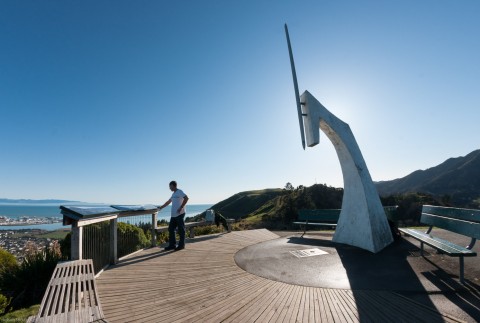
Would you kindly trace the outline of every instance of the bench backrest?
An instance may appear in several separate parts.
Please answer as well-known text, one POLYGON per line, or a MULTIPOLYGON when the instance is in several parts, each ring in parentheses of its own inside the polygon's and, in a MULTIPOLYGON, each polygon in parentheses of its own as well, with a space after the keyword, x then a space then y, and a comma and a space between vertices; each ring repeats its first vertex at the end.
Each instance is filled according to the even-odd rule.
POLYGON ((298 216, 298 220, 303 221, 315 221, 328 222, 337 223, 340 215, 341 209, 324 209, 308 210, 302 209, 304 210, 299 210, 298 216))
MULTIPOLYGON (((308 210, 304 209, 299 211, 298 221, 317 221, 337 223, 342 209, 324 209, 308 210)), ((397 206, 385 206, 384 209, 388 219, 393 220, 391 221, 396 221, 397 213, 397 206)))
POLYGON ((424 205, 422 208, 421 223, 426 224, 474 238, 480 239, 480 210, 466 209, 446 207, 440 207, 436 206, 424 205))

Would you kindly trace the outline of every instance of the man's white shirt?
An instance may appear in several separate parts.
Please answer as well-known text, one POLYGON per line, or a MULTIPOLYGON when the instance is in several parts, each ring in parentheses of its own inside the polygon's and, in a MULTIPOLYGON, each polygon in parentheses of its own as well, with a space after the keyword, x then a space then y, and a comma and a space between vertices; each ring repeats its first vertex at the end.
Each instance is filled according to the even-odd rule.
POLYGON ((178 189, 172 194, 171 198, 172 204, 171 213, 171 217, 175 217, 182 214, 186 213, 186 209, 185 205, 178 213, 178 210, 181 206, 183 202, 185 197, 187 196, 182 190, 178 189))

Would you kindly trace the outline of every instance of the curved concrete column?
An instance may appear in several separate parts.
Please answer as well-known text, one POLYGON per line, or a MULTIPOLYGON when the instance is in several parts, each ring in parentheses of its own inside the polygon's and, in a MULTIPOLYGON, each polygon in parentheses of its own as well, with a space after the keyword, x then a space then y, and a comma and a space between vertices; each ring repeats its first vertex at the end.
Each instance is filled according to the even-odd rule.
POLYGON ((307 144, 310 148, 319 143, 320 129, 325 133, 335 147, 341 166, 344 183, 344 193, 341 213, 334 236, 333 241, 358 247, 376 253, 391 243, 393 240, 386 216, 381 204, 380 199, 358 145, 348 124, 339 119, 329 111, 306 90, 301 96, 304 113, 305 129, 307 144))

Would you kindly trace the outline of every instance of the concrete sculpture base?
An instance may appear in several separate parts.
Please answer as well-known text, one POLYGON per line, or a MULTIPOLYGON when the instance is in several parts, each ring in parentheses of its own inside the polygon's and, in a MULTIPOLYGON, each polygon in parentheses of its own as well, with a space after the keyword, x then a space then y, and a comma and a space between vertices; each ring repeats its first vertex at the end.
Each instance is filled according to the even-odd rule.
POLYGON ((342 208, 333 241, 358 247, 375 253, 387 246, 393 241, 389 225, 377 192, 357 143, 349 126, 330 112, 306 90, 301 96, 301 101, 303 108, 307 146, 312 147, 319 143, 320 129, 325 133, 335 147, 342 169, 344 184, 344 194, 342 204, 342 208))

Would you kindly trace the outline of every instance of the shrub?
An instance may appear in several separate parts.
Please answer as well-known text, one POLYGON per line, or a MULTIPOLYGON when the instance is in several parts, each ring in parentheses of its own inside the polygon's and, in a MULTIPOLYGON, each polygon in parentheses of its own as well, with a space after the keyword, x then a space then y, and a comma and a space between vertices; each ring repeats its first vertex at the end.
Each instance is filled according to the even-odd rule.
POLYGON ((140 228, 134 225, 128 224, 129 223, 118 222, 117 230, 118 240, 118 257, 121 257, 140 249, 144 248, 150 245, 150 242, 145 235, 144 231, 140 228))
POLYGON ((10 299, 5 296, 1 294, 0 295, 0 315, 4 313, 6 309, 10 302, 10 299))
MULTIPOLYGON (((216 225, 208 225, 210 226, 205 226, 195 227, 194 230, 195 236, 198 236, 211 234, 223 232, 223 228, 219 226, 218 228, 216 225)), ((187 229, 187 233, 188 235, 188 231, 187 229)))
POLYGON ((27 322, 28 318, 31 316, 36 316, 39 310, 40 304, 36 304, 38 305, 33 305, 30 307, 7 312, 5 315, 0 317, 0 322, 12 322, 10 323, 19 322, 27 322))
POLYGON ((7 251, 1 248, 0 249, 0 276, 1 276, 3 272, 8 271, 14 270, 18 265, 17 261, 14 255, 13 255, 7 251))
POLYGON ((26 247, 27 252, 23 262, 13 270, 4 272, 0 278, 0 288, 5 295, 12 298, 10 306, 14 308, 20 308, 40 303, 41 300, 55 268, 57 264, 61 259, 61 255, 59 245, 55 244, 51 247, 40 249, 33 243, 29 243, 26 247))
POLYGON ((69 232, 65 237, 64 239, 59 240, 61 253, 64 258, 64 259, 69 260, 71 259, 71 232, 69 232))
POLYGON ((160 232, 159 234, 158 232, 156 236, 157 240, 157 244, 160 244, 168 242, 168 232, 160 232))

